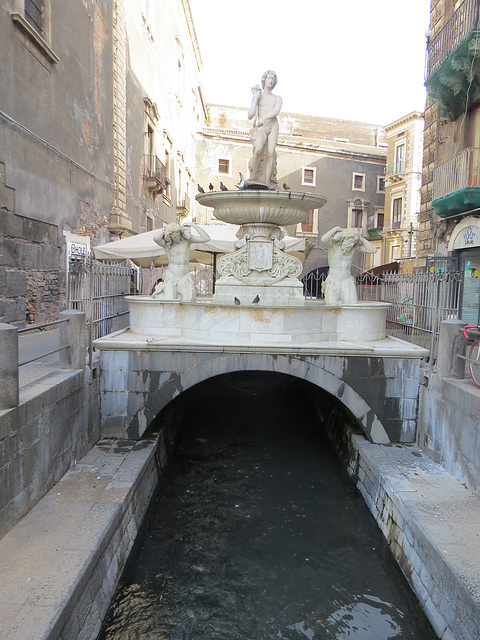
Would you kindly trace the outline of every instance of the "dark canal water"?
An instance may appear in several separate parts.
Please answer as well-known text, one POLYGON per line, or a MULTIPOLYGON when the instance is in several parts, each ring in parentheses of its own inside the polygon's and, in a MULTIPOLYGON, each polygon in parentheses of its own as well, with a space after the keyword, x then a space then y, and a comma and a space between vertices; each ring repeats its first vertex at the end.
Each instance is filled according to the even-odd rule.
POLYGON ((291 394, 285 386, 265 385, 244 385, 239 378, 218 378, 189 395, 180 444, 149 517, 142 544, 130 562, 107 619, 101 640, 163 639, 168 640, 292 640, 296 639, 363 640, 411 639, 432 640, 436 638, 398 568, 366 506, 322 435, 322 427, 297 388, 291 394))

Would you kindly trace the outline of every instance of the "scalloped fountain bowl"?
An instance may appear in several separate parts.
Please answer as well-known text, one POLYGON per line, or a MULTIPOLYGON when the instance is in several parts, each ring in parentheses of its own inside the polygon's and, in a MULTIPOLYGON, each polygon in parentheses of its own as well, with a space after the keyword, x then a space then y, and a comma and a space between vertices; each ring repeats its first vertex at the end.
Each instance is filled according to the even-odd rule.
POLYGON ((313 194, 301 192, 265 190, 240 190, 238 191, 218 191, 197 195, 196 199, 201 205, 214 208, 214 214, 216 218, 224 222, 239 225, 255 223, 265 223, 286 226, 302 223, 307 217, 310 211, 323 207, 328 200, 324 197, 313 194))

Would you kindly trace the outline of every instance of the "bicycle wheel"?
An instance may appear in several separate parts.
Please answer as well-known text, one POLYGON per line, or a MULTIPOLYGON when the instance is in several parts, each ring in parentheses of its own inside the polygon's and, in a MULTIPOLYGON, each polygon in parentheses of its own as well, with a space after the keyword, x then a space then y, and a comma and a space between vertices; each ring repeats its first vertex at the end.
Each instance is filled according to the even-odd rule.
POLYGON ((480 388, 480 341, 476 340, 472 345, 470 349, 469 356, 469 368, 471 377, 475 385, 480 388))

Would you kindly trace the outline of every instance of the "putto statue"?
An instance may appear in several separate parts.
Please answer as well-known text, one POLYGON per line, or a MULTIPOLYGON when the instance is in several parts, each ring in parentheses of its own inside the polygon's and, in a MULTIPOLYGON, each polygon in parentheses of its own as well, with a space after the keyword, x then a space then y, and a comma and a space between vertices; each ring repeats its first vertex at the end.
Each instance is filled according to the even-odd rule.
POLYGON ((157 284, 151 297, 158 299, 177 300, 184 302, 195 302, 195 288, 193 278, 189 270, 190 252, 190 244, 195 243, 209 242, 210 237, 205 231, 193 223, 187 222, 181 226, 176 223, 170 223, 156 233, 153 238, 155 242, 165 250, 170 264, 165 268, 163 281, 157 284), (192 228, 197 232, 198 236, 192 235, 192 228))
POLYGON ((263 75, 261 80, 262 86, 256 85, 252 88, 252 100, 248 115, 249 120, 255 118, 251 132, 251 138, 253 146, 253 156, 249 164, 250 176, 248 182, 250 188, 257 184, 271 188, 275 188, 277 184, 276 173, 276 155, 275 148, 278 140, 279 126, 277 116, 280 112, 282 105, 282 98, 271 92, 278 82, 276 73, 268 69, 263 75))
POLYGON ((328 248, 328 255, 329 273, 322 287, 326 305, 353 304, 358 302, 355 283, 351 273, 351 265, 354 253, 358 251, 365 253, 376 253, 376 247, 361 235, 361 230, 356 228, 344 229, 336 226, 322 236, 321 240, 328 248))

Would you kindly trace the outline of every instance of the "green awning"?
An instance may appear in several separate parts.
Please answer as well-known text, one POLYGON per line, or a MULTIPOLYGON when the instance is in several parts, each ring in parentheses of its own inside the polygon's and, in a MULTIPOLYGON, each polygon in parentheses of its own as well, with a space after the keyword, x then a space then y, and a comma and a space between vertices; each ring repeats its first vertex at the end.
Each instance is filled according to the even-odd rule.
POLYGON ((439 217, 446 218, 465 213, 474 209, 480 208, 480 188, 466 188, 452 193, 445 197, 436 199, 432 203, 433 210, 439 217))
POLYGON ((478 54, 480 46, 479 36, 480 32, 475 30, 469 33, 461 43, 428 78, 425 84, 429 98, 437 110, 440 116, 455 120, 470 105, 480 100, 480 84, 478 75, 480 71, 480 58, 478 54))

